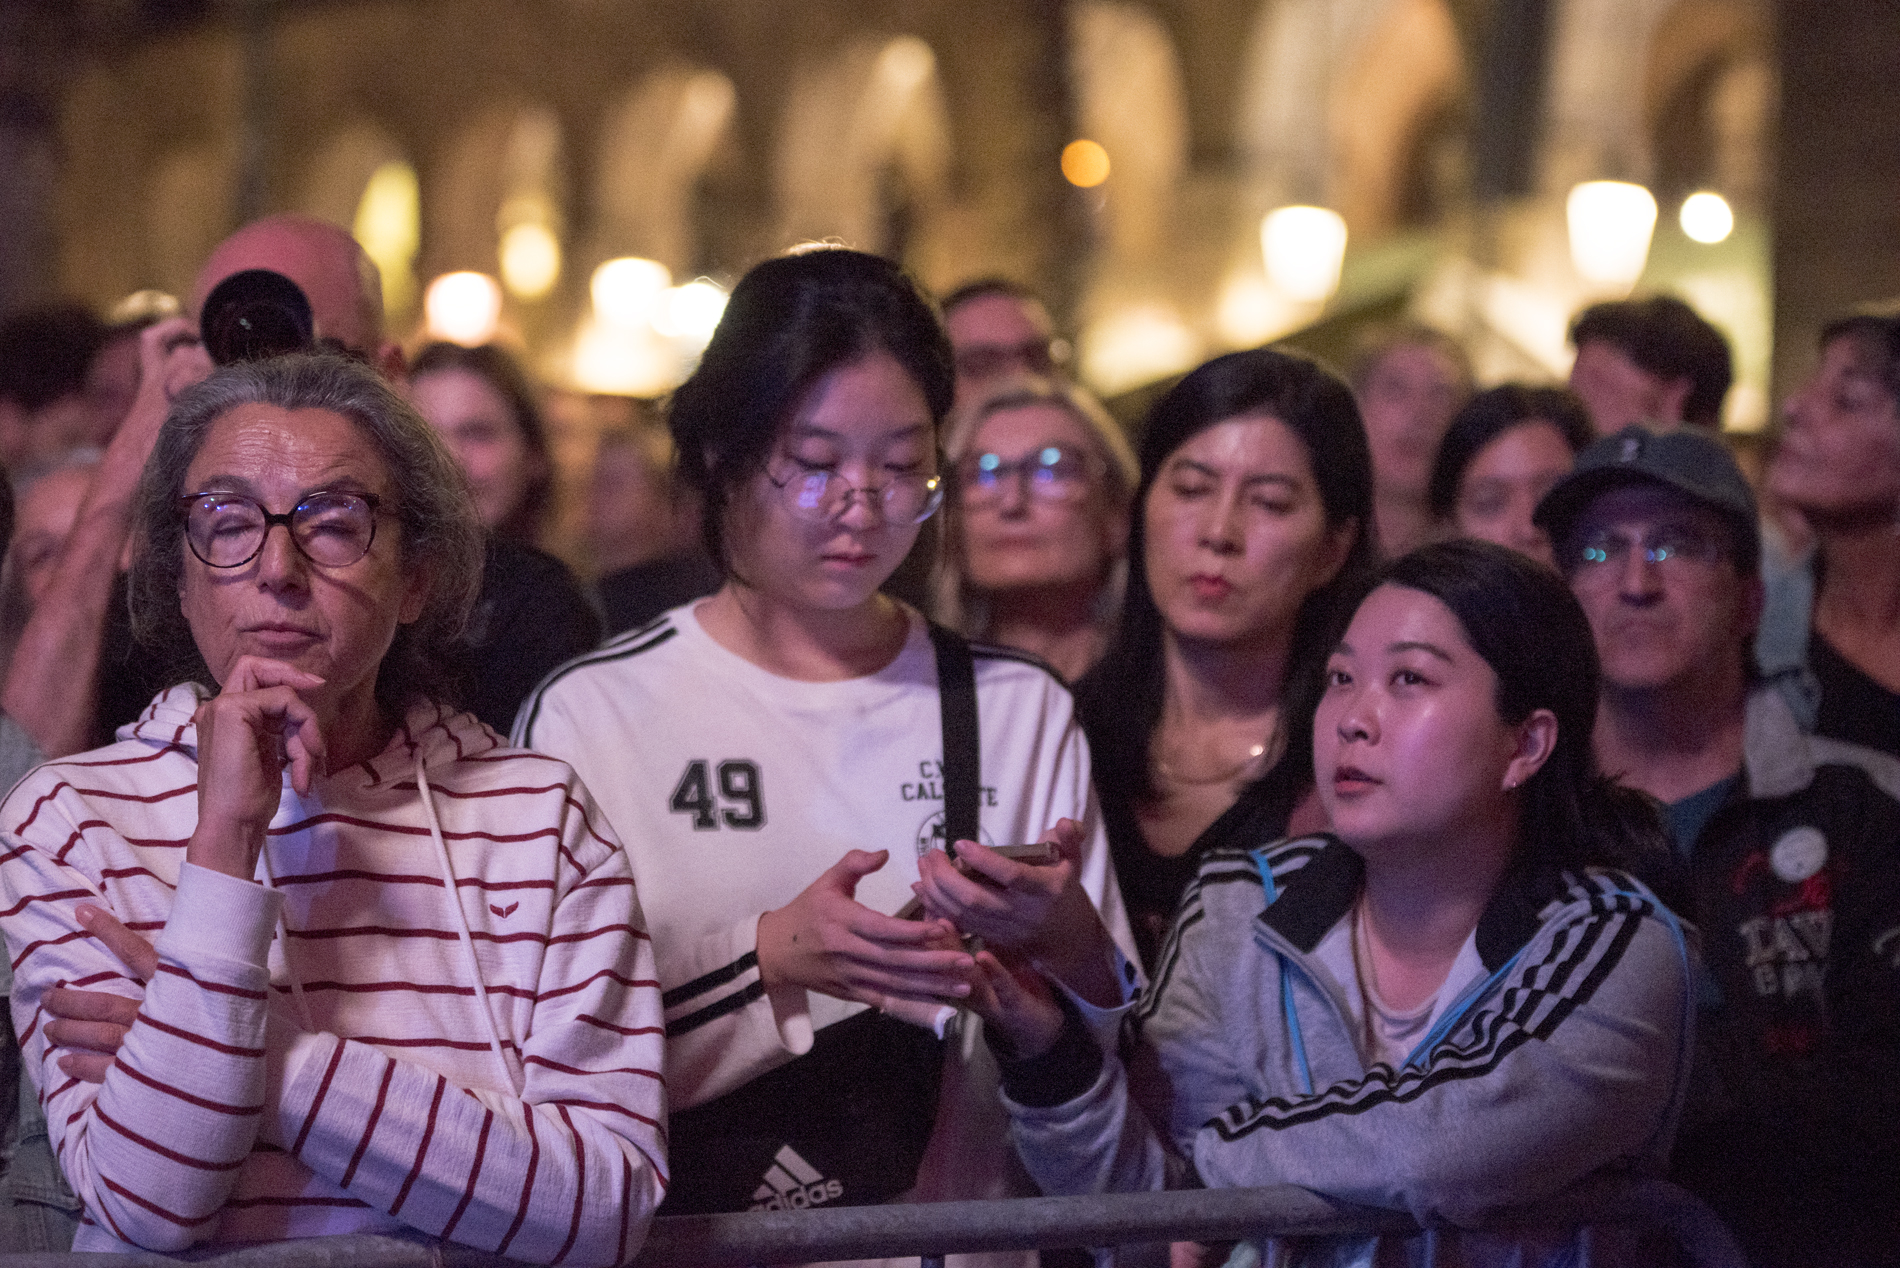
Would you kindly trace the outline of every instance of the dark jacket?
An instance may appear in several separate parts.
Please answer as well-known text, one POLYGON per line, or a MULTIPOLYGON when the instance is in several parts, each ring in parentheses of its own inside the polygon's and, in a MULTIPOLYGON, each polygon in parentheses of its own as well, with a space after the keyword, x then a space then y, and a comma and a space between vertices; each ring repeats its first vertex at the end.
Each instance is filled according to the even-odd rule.
POLYGON ((1707 1200, 1733 1226, 1756 1264, 1900 1263, 1900 799, 1900 761, 1841 741, 1805 735, 1782 694, 1764 687, 1748 701, 1743 777, 1695 840, 1688 866, 1689 913, 1701 930, 1708 973, 1701 991, 1700 1050, 1695 1088, 1674 1157, 1674 1178, 1707 1200))

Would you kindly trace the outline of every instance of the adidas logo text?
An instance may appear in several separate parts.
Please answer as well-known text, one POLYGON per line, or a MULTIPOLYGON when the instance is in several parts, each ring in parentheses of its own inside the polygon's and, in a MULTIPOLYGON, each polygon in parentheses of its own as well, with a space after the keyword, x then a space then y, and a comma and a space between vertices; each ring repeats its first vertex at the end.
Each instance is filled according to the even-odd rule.
POLYGON ((753 1194, 754 1204, 747 1209, 753 1211, 772 1211, 788 1209, 803 1209, 833 1201, 842 1196, 843 1184, 835 1179, 825 1179, 787 1144, 779 1150, 764 1177, 765 1181, 753 1194))

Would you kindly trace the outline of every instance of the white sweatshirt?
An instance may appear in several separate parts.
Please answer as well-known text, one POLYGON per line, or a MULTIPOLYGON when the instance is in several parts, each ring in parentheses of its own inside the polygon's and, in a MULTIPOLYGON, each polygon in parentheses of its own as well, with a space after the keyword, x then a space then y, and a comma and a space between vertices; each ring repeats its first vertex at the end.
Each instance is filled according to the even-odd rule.
MULTIPOLYGON (((689 604, 559 669, 523 704, 513 739, 574 763, 629 850, 652 927, 668 1020, 667 1078, 675 1109, 709 1102, 810 1050, 815 1031, 858 1014, 864 1006, 794 988, 767 995, 755 964, 758 917, 789 902, 850 849, 891 851, 889 863, 860 882, 855 897, 876 910, 894 914, 910 900, 922 849, 942 844, 942 735, 935 656, 925 624, 913 614, 910 636, 895 661, 874 675, 838 682, 800 682, 774 675, 720 646, 704 631, 689 604)), ((974 649, 981 753, 980 832, 986 844, 1032 843, 1061 818, 1075 818, 1086 830, 1081 879, 1131 966, 1135 959, 1092 788, 1086 742, 1074 721, 1070 693, 1039 661, 981 644, 974 649)), ((930 1201, 1033 1194, 1010 1154, 991 1056, 970 1025, 945 1068, 942 1102, 911 1200, 930 1201)))
POLYGON ((584 788, 563 762, 510 750, 472 716, 420 705, 377 758, 317 780, 306 798, 286 784, 253 884, 182 862, 196 819, 195 687, 164 692, 115 745, 38 768, 0 807, 0 915, 16 974, 12 1005, 27 1070, 38 1084, 60 1163, 88 1211, 74 1250, 152 1249, 407 1228, 529 1261, 610 1265, 634 1253, 666 1183, 660 1006, 650 944, 625 858, 584 788), (62 983, 140 998, 143 1005, 103 1086, 66 1078, 45 1038, 42 996, 62 983), (156 940, 161 969, 144 985, 77 924, 73 908, 88 900, 156 940))

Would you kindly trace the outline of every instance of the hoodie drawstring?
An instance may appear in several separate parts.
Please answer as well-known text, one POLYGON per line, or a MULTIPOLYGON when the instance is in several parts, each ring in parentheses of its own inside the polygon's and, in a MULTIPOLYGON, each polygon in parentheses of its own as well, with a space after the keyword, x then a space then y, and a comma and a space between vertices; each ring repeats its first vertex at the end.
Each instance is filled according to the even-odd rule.
MULTIPOLYGON (((286 972, 303 1029, 307 1033, 313 1033, 316 1029, 307 1004, 301 979, 294 966, 287 927, 280 904, 278 913, 276 935, 286 972)), ((270 838, 267 832, 260 851, 260 860, 263 866, 265 887, 276 891, 270 857, 270 838)))
POLYGON ((473 979, 480 1012, 487 1026, 491 1048, 500 1067, 505 1083, 519 1094, 522 1090, 506 1057, 474 948, 470 928, 437 814, 421 755, 419 751, 415 763, 416 782, 443 879, 457 919, 457 930, 473 979))

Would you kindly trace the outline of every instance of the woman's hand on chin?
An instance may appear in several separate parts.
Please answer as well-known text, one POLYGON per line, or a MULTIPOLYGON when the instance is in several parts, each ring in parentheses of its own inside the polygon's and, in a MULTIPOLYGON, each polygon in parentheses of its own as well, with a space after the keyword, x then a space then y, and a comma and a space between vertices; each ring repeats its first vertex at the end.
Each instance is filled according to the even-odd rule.
POLYGON ((886 865, 890 853, 851 850, 785 907, 763 913, 758 920, 757 951, 761 979, 766 986, 793 985, 822 994, 882 1007, 892 999, 943 1001, 967 996, 974 963, 948 922, 934 919, 906 920, 876 912, 854 900, 857 882, 886 865))
POLYGON ((288 765, 294 789, 306 795, 316 774, 324 768, 325 748, 316 712, 301 694, 320 688, 325 679, 282 662, 248 655, 236 659, 218 696, 204 702, 194 715, 198 744, 198 825, 187 847, 186 861, 246 880, 253 879, 265 831, 279 805, 284 768, 288 765))

